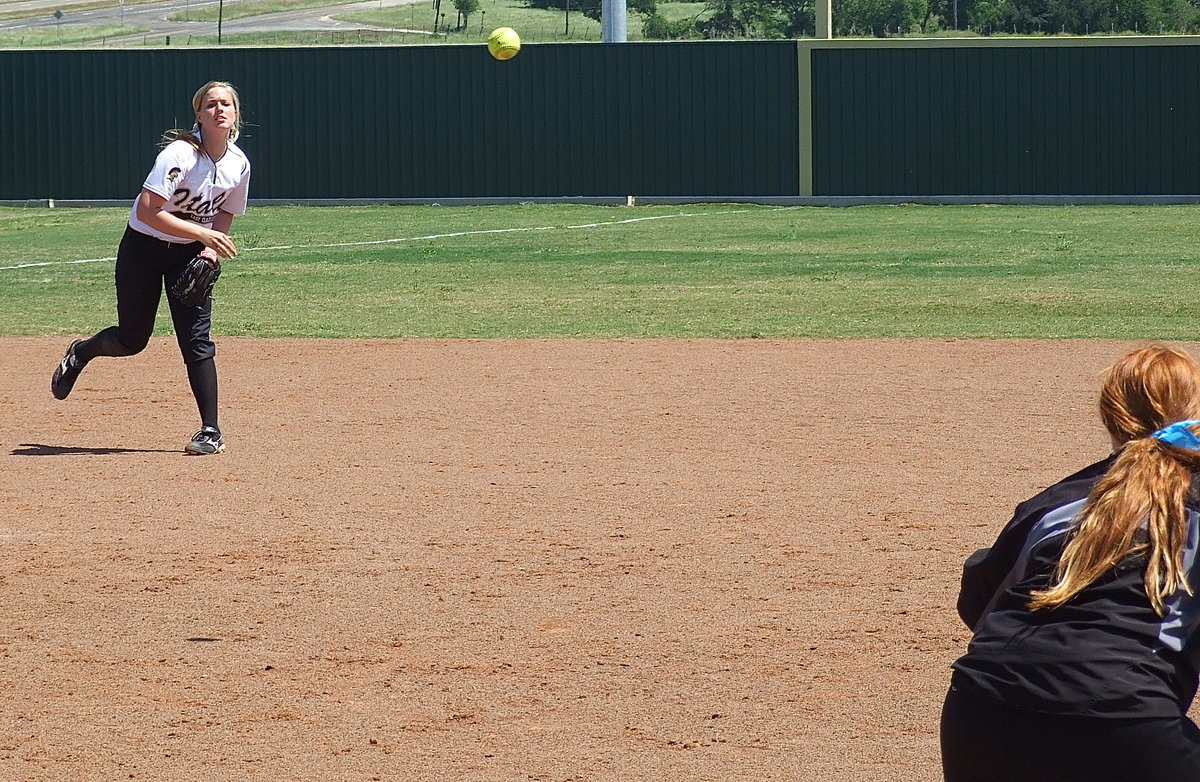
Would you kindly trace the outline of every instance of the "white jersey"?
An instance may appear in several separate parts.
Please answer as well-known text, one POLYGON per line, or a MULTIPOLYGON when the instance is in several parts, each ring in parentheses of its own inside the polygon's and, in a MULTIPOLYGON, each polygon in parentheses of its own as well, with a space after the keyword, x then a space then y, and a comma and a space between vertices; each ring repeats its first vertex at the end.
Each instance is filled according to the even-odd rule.
MULTIPOLYGON (((220 210, 239 216, 245 213, 247 203, 250 166, 247 156, 231 141, 224 155, 217 162, 185 141, 176 140, 163 149, 157 157, 153 167, 142 187, 168 200, 163 209, 177 217, 209 227, 220 210)), ((165 240, 177 242, 188 240, 162 232, 138 219, 136 198, 130 218, 130 225, 139 232, 165 240)))

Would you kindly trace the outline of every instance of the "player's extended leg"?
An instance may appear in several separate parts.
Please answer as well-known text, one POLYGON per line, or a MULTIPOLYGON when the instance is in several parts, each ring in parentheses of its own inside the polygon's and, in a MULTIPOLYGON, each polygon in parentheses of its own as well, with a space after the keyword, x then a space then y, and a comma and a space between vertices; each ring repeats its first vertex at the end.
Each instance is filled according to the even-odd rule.
POLYGON ((215 358, 210 358, 203 361, 186 365, 189 383, 197 403, 202 425, 218 429, 218 388, 215 358))
POLYGON ((118 325, 106 328, 90 338, 72 342, 52 377, 51 390, 56 399, 65 399, 71 391, 79 375, 88 362, 97 356, 131 356, 144 350, 151 336, 163 286, 161 255, 166 244, 127 228, 119 247, 115 273, 117 300, 118 325))
POLYGON ((190 386, 196 401, 202 427, 185 446, 185 451, 192 454, 205 455, 220 453, 225 450, 225 442, 220 430, 218 420, 218 386, 215 359, 216 347, 210 337, 212 300, 211 294, 201 306, 189 307, 169 296, 168 300, 180 350, 186 366, 190 386))

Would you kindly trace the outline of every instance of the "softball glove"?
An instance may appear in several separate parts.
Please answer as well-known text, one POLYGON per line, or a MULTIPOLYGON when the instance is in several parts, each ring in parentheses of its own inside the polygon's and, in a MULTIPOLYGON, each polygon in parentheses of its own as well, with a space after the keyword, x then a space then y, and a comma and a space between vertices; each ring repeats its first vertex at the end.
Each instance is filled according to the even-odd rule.
POLYGON ((185 305, 191 307, 201 306, 210 294, 221 272, 220 260, 211 260, 201 255, 197 255, 188 262, 170 282, 168 293, 185 305))

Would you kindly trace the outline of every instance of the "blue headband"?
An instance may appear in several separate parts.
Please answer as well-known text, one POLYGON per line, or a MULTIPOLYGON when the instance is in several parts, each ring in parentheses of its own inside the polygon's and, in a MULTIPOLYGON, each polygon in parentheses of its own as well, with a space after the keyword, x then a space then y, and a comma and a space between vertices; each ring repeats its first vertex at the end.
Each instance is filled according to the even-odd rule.
POLYGON ((1185 450, 1200 451, 1200 440, 1190 427, 1200 425, 1200 420, 1184 420, 1169 425, 1153 432, 1150 436, 1160 441, 1185 450))

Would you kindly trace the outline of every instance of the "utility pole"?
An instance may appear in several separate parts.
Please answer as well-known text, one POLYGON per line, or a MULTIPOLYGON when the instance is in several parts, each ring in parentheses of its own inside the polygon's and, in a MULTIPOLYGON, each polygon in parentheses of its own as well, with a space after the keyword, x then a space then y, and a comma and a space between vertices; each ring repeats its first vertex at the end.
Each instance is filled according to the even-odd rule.
POLYGON ((602 41, 608 43, 627 42, 627 8, 625 0, 602 0, 602 41))
POLYGON ((821 39, 833 39, 832 9, 832 0, 816 0, 816 38, 821 39))

